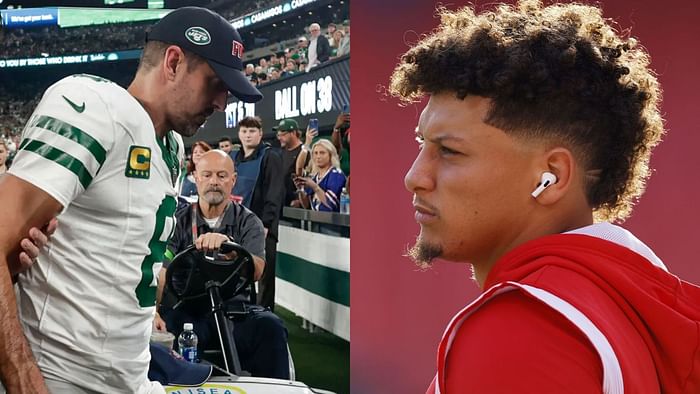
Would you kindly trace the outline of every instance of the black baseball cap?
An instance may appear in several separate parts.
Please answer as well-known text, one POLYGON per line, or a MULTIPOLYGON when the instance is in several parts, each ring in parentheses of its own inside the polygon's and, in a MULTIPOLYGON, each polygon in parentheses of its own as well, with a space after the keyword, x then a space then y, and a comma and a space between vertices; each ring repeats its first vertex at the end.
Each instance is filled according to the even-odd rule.
POLYGON ((241 37, 235 28, 220 15, 204 8, 198 7, 183 7, 172 11, 155 24, 147 34, 146 41, 159 41, 180 46, 183 49, 203 57, 215 72, 224 81, 232 95, 245 102, 258 102, 264 97, 250 82, 243 73, 243 65, 242 56, 244 50, 241 37))

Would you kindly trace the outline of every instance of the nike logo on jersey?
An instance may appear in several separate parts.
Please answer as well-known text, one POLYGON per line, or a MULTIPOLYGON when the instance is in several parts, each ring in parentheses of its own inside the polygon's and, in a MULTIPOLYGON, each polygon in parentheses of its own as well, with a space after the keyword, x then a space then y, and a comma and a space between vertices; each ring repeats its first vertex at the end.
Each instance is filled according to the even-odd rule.
POLYGON ((85 103, 83 102, 80 106, 75 103, 66 97, 64 96, 62 96, 64 99, 76 112, 81 113, 85 110, 85 103))

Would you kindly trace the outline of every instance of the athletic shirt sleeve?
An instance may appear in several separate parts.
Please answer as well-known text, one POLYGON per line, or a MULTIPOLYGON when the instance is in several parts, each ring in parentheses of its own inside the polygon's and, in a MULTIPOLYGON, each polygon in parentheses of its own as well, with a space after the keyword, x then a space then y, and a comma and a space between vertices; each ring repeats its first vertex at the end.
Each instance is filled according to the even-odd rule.
POLYGON ((332 196, 339 200, 340 195, 342 190, 346 183, 346 179, 344 175, 339 169, 333 168, 328 181, 326 191, 332 194, 332 196))
POLYGON ((339 208, 340 196, 344 187, 346 182, 346 178, 340 170, 333 168, 328 175, 327 182, 325 186, 325 191, 327 203, 326 205, 333 211, 338 212, 339 208))
MULTIPOLYGON (((12 166, 9 172, 43 190, 61 203, 64 209, 80 194, 87 189, 99 171, 114 143, 114 125, 110 111, 100 94, 94 90, 94 83, 86 83, 84 76, 72 76, 59 81, 47 90, 24 129, 20 146, 12 166)), ((98 82, 107 84, 112 82, 98 82)))
POLYGON ((497 296, 477 310, 465 322, 458 332, 448 354, 446 364, 446 393, 531 393, 548 394, 573 392, 586 393, 602 393, 602 364, 597 352, 584 335, 564 317, 544 304, 517 291, 513 291, 497 296))

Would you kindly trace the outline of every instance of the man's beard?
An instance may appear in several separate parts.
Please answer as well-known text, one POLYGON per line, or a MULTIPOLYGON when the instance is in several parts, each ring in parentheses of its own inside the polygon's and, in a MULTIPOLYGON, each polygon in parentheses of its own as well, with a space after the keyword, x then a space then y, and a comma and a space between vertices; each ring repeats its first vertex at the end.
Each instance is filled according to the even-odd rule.
POLYGON ((211 205, 218 205, 222 203, 224 201, 225 197, 224 193, 220 190, 207 190, 204 194, 203 196, 207 203, 211 205))
POLYGON ((184 121, 180 122, 173 122, 173 126, 172 129, 182 136, 185 137, 190 137, 194 136, 201 126, 191 122, 184 121))
POLYGON ((426 268, 430 266, 432 262, 432 260, 441 256, 443 251, 441 245, 427 243, 418 236, 415 243, 407 252, 406 256, 412 260, 421 268, 426 268))

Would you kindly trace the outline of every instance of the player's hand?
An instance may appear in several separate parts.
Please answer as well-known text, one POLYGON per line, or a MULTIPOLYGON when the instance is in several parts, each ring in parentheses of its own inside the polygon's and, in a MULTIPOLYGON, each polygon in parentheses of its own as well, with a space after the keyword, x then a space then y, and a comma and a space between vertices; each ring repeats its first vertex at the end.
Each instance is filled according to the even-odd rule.
POLYGON ((165 321, 160 317, 159 313, 156 312, 155 317, 153 321, 153 329, 154 331, 163 332, 167 331, 167 327, 165 321))
POLYGON ((195 242, 195 246, 198 250, 202 250, 205 252, 218 251, 221 245, 225 242, 229 241, 228 236, 218 233, 212 233, 214 232, 200 235, 195 242))
POLYGON ((47 244, 51 236, 56 230, 58 223, 57 219, 53 218, 42 230, 35 227, 30 229, 28 238, 24 238, 20 243, 23 250, 19 255, 18 261, 10 262, 9 266, 11 275, 16 275, 26 270, 31 267, 40 253, 41 249, 47 244))

